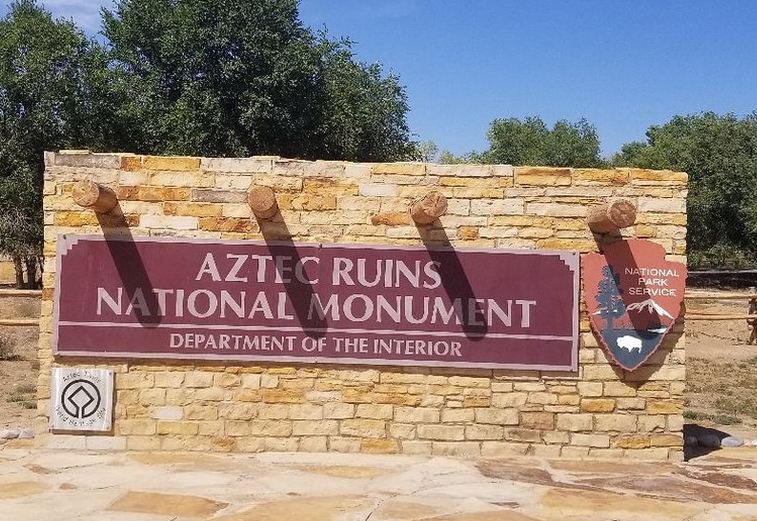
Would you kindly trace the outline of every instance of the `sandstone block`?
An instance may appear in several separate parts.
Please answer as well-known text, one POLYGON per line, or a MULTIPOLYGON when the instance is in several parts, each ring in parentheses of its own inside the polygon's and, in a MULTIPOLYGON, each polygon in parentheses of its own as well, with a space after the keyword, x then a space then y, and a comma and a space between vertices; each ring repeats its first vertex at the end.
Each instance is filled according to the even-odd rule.
POLYGON ((519 413, 517 408, 504 409, 490 408, 477 408, 475 411, 475 422, 482 424, 513 425, 517 425, 519 421, 519 413))
POLYGON ((595 430, 602 432, 607 431, 636 433, 637 427, 637 418, 635 415, 625 414, 597 414, 595 417, 595 430))
POLYGON ((163 210, 166 215, 175 215, 201 217, 221 217, 223 207, 215 204, 207 203, 172 202, 166 202, 163 206, 163 210))
POLYGON ((416 425, 411 424, 391 423, 389 426, 389 434, 390 438, 401 439, 414 439, 416 432, 416 425))
POLYGON ((529 445, 525 443, 513 443, 501 441, 484 441, 481 445, 481 456, 489 458, 498 458, 503 457, 524 455, 528 452, 529 445))
POLYGON ((524 428, 529 429, 550 430, 554 428, 555 422, 555 414, 547 412, 522 412, 520 418, 520 425, 524 428))
POLYGON ((438 423, 440 420, 440 413, 438 409, 434 408, 408 407, 397 407, 394 412, 394 421, 402 423, 438 423))
POLYGON ((603 434, 587 434, 573 433, 570 438, 571 440, 571 444, 577 446, 581 446, 601 448, 609 448, 610 444, 610 436, 603 434))
POLYGON ((480 199, 471 201, 471 214, 480 216, 499 215, 519 215, 524 213, 525 203, 523 199, 480 199))
POLYGON ((613 438, 612 443, 613 447, 632 449, 638 449, 647 448, 650 446, 651 440, 650 436, 646 434, 633 434, 629 435, 623 435, 613 438))
POLYGON ((480 442, 475 441, 457 442, 434 441, 432 444, 432 454, 440 456, 450 456, 468 458, 478 458, 481 454, 480 442))
POLYGON ((148 170, 173 171, 186 171, 199 170, 200 166, 200 158, 192 157, 166 156, 145 156, 143 160, 143 167, 148 170))
POLYGON ((184 381, 185 375, 183 372, 175 371, 154 372, 155 387, 164 388, 180 388, 184 381))
POLYGON ((417 430, 418 438, 423 439, 446 441, 461 441, 465 439, 465 427, 452 425, 418 425, 417 430))
POLYGON ((258 419, 249 422, 250 429, 250 433, 255 436, 287 437, 292 435, 293 429, 292 422, 285 420, 268 420, 258 419))
POLYGON ((305 452, 327 452, 328 448, 327 442, 328 438, 324 436, 310 436, 301 439, 299 445, 299 450, 305 452))
POLYGON ((368 419, 344 419, 341 423, 339 434, 343 436, 352 436, 361 437, 380 438, 386 436, 386 422, 382 420, 368 419))
POLYGON ((502 426, 494 425, 474 424, 465 426, 465 438, 468 440, 502 440, 504 437, 504 429, 502 426))
POLYGON ((187 230, 195 230, 199 228, 199 223, 197 217, 185 216, 171 216, 149 215, 141 215, 139 222, 139 226, 143 228, 154 229, 187 230))
POLYGON ((376 163, 371 166, 371 174, 376 175, 392 174, 399 175, 422 176, 426 174, 426 167, 425 163, 407 162, 397 162, 393 163, 376 163))
MULTIPOLYGON (((235 420, 249 420, 256 416, 257 412, 257 404, 246 403, 224 402, 219 405, 217 409, 217 416, 224 419, 235 420)), ((208 418, 212 420, 216 418, 208 418)))
POLYGON ((408 440, 403 440, 401 443, 402 453, 410 455, 430 455, 432 452, 432 442, 428 441, 408 440))
POLYGON ((367 183, 359 183, 359 194, 365 197, 392 197, 397 195, 398 189, 397 185, 391 184, 367 183))
POLYGON ((446 423, 465 423, 472 422, 475 417, 474 409, 443 409, 441 413, 441 422, 446 423))
POLYGON ((200 163, 201 169, 205 171, 224 172, 248 174, 265 173, 270 173, 272 170, 273 158, 257 157, 251 158, 202 158, 200 163))
POLYGON ((360 452, 372 454, 394 454, 399 452, 399 445, 398 441, 393 439, 371 438, 365 438, 361 440, 360 452))
POLYGON ((593 418, 591 414, 557 414, 557 429, 574 432, 579 431, 591 431, 593 427, 593 418))
POLYGON ((612 412, 615 408, 615 400, 607 398, 598 399, 586 398, 581 400, 580 407, 581 411, 595 413, 612 412))
POLYGON ((585 217, 587 212, 588 205, 578 204, 548 203, 543 203, 529 202, 526 206, 525 213, 529 214, 533 214, 541 216, 564 217, 585 217))
POLYGON ((681 414, 683 410, 683 404, 682 400, 650 400, 647 405, 647 413, 652 414, 681 414))
POLYGON ((650 445, 653 447, 683 447, 683 438, 681 434, 651 434, 650 445))
POLYGON ((335 435, 339 434, 339 422, 336 420, 320 420, 316 421, 310 420, 298 420, 292 422, 293 431, 292 434, 296 436, 318 436, 335 435))
POLYGON ((613 397, 634 397, 637 393, 635 385, 624 382, 618 381, 604 382, 604 396, 613 397))
POLYGON ((393 416, 393 406, 390 404, 358 404, 356 412, 356 417, 361 418, 381 419, 386 420, 391 420, 393 416))
POLYGON ((334 402, 328 402, 323 405, 324 417, 328 419, 342 419, 353 418, 355 414, 355 405, 353 404, 334 402))
POLYGON ((289 405, 277 404, 259 404, 258 413, 258 417, 261 419, 285 419, 289 417, 290 407, 289 405))
POLYGON ((191 200, 198 202, 217 203, 246 203, 247 199, 247 191, 241 191, 217 190, 209 189, 193 189, 191 192, 191 200))
POLYGON ((152 418, 159 420, 172 420, 174 421, 182 419, 184 414, 183 408, 178 406, 164 406, 162 407, 157 407, 153 409, 152 418))
POLYGON ((121 158, 115 154, 99 154, 81 150, 83 151, 70 151, 73 153, 59 153, 55 155, 54 160, 55 166, 89 168, 112 169, 116 169, 120 168, 121 162, 121 158))
POLYGON ((512 392, 508 393, 492 393, 492 406, 496 408, 509 408, 518 407, 525 405, 528 395, 526 392, 512 392))
POLYGON ((185 435, 190 436, 197 435, 198 431, 198 425, 196 422, 184 421, 157 421, 157 434, 166 434, 185 435))
POLYGON ((290 406, 289 418, 297 420, 319 420, 324 418, 324 411, 323 406, 319 405, 303 404, 298 404, 290 406))

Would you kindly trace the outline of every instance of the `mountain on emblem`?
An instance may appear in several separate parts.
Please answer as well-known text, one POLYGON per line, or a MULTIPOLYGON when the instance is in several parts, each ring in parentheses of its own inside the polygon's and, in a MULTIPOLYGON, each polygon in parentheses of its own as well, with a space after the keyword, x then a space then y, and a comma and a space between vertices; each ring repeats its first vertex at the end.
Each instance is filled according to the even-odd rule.
POLYGON ((654 313, 671 319, 675 318, 669 313, 661 306, 652 299, 651 298, 642 302, 629 305, 627 307, 628 310, 636 310, 640 312, 646 309, 650 313, 654 313))
POLYGON ((606 245, 603 254, 595 253, 585 255, 582 260, 584 297, 592 328, 614 361, 626 370, 634 370, 644 363, 659 346, 678 316, 683 299, 686 275, 686 265, 666 261, 664 247, 650 241, 640 240, 626 240, 606 245))

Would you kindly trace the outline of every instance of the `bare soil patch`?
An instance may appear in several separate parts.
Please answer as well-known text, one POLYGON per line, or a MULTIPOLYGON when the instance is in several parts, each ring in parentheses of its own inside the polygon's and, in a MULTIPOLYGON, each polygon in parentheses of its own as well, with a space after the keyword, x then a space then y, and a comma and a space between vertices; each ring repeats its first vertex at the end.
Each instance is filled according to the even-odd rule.
MULTIPOLYGON (((0 428, 13 427, 31 427, 36 413, 36 388, 38 369, 37 355, 38 327, 22 327, 0 326, 0 428)), ((0 297, 0 318, 8 319, 15 318, 35 318, 39 316, 40 304, 37 297, 0 297)))
MULTIPOLYGON (((685 399, 686 409, 684 414, 688 421, 748 438, 757 438, 757 345, 747 345, 750 329, 745 320, 712 321, 708 320, 690 320, 686 322, 687 342, 686 350, 687 362, 687 389, 685 399)), ((747 304, 746 300, 698 300, 687 302, 687 312, 699 312, 729 314, 747 314, 747 304)), ((708 291, 717 292, 709 287, 708 291)))

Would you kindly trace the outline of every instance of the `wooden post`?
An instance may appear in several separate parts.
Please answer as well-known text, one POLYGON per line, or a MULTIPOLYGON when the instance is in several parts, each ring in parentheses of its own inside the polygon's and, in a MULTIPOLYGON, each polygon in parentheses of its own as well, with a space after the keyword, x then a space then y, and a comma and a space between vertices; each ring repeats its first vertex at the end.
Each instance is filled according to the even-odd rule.
POLYGON ((250 188, 248 195, 248 203, 253 213, 257 218, 264 219, 268 219, 274 216, 278 213, 278 207, 273 189, 266 186, 254 186, 250 188))
POLYGON ((635 223, 637 210, 635 205, 632 201, 625 199, 616 199, 608 203, 594 206, 589 209, 587 215, 587 222, 591 230, 596 233, 606 233, 631 226, 635 223))
POLYGON ((448 205, 446 197, 438 191, 430 191, 414 202, 410 210, 411 216, 416 223, 421 224, 430 224, 447 212, 448 205))
POLYGON ((97 213, 108 213, 119 203, 116 194, 110 188, 103 186, 91 181, 80 181, 73 187, 72 196, 75 202, 79 205, 86 208, 91 209, 97 213))
MULTIPOLYGON (((757 339, 757 318, 752 320, 747 320, 747 324, 751 327, 750 335, 747 342, 750 345, 754 343, 757 339)), ((753 315, 757 314, 757 296, 754 296, 755 287, 750 288, 750 292, 753 296, 749 300, 747 312, 749 315, 753 315)))

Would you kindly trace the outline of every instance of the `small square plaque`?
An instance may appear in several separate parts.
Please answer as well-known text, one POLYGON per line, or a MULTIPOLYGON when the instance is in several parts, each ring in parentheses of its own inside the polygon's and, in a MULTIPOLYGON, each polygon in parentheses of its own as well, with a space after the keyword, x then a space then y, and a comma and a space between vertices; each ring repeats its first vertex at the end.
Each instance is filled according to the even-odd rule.
POLYGON ((76 368, 52 368, 50 427, 52 430, 83 431, 110 431, 112 426, 113 394, 113 371, 108 369, 76 368))

